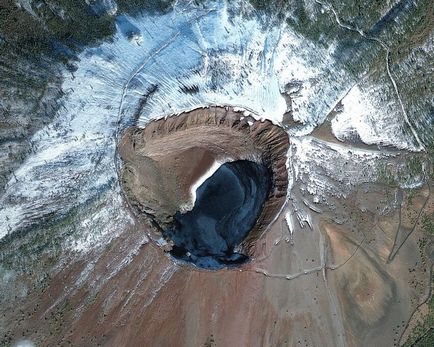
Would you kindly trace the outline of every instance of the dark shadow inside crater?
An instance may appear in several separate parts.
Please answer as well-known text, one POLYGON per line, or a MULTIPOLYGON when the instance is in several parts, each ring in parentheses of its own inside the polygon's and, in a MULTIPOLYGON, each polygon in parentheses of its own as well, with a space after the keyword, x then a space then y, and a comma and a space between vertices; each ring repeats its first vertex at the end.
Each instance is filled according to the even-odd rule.
POLYGON ((195 205, 192 210, 182 214, 178 212, 174 217, 174 228, 165 231, 164 236, 175 243, 171 253, 175 258, 192 263, 201 268, 214 269, 239 265, 249 260, 247 255, 236 252, 236 248, 247 236, 256 223, 271 188, 271 174, 267 166, 249 161, 241 160, 224 164, 197 189, 195 205))

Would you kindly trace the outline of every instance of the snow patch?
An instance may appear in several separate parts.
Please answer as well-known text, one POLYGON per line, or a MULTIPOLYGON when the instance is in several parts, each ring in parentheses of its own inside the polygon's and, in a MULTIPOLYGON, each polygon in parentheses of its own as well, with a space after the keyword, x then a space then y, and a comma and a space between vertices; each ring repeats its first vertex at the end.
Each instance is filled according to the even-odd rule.
POLYGON ((374 144, 379 144, 387 146, 393 146, 402 149, 415 149, 414 147, 402 133, 402 122, 399 121, 399 109, 397 114, 392 115, 384 109, 386 106, 376 99, 372 97, 371 92, 367 93, 363 91, 356 84, 341 101, 343 107, 341 112, 332 120, 332 131, 336 138, 342 141, 350 140, 356 136, 364 143, 369 145, 374 144))

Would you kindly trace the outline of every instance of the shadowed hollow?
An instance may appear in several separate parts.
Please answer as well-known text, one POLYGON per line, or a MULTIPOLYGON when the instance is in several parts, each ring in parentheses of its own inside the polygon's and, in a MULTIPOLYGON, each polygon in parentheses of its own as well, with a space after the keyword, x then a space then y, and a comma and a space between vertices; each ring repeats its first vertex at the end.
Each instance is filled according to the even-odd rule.
POLYGON ((246 255, 236 252, 235 248, 244 240, 255 224, 262 210, 265 200, 268 195, 271 184, 271 178, 268 170, 264 165, 242 160, 224 164, 197 189, 197 198, 193 209, 183 214, 178 212, 174 218, 174 227, 166 231, 164 235, 175 243, 170 253, 177 258, 193 263, 199 267, 214 269, 242 263, 249 259, 246 255))

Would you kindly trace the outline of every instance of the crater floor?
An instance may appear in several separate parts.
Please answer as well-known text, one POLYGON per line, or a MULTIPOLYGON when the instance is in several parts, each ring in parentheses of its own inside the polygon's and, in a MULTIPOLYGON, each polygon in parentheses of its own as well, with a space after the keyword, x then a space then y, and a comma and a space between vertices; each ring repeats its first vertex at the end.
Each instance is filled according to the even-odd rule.
POLYGON ((246 255, 238 253, 235 249, 249 233, 255 224, 270 190, 271 180, 267 168, 263 165, 248 161, 237 161, 224 164, 197 189, 197 197, 193 209, 185 213, 178 212, 174 218, 174 227, 164 232, 164 236, 173 241, 174 245, 171 254, 175 257, 193 263, 202 268, 217 269, 227 266, 240 264, 249 259, 246 255))

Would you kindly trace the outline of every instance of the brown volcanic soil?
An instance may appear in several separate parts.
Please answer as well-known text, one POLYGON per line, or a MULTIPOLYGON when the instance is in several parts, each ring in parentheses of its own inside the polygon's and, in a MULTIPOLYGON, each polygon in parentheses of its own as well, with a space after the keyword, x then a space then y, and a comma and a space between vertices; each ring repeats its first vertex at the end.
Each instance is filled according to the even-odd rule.
MULTIPOLYGON (((387 216, 358 208, 362 198, 376 211, 375 204, 386 187, 380 186, 355 188, 348 198, 333 200, 339 210, 347 209, 352 218, 343 225, 332 222, 334 211, 326 211, 312 214, 312 229, 295 227, 292 243, 283 241, 288 233, 282 213, 260 241, 260 256, 239 269, 210 272, 176 264, 155 244, 144 240, 144 225, 136 221, 108 246, 81 257, 62 256, 64 264, 43 288, 30 288, 28 296, 2 303, 1 328, 7 346, 22 339, 29 339, 39 346, 152 346, 171 347, 240 346, 244 347, 283 346, 389 346, 397 341, 413 311, 420 303, 420 298, 425 296, 429 275, 418 251, 417 239, 420 229, 400 251, 392 262, 387 263, 387 255, 392 251, 397 210, 387 216)), ((422 190, 414 199, 423 201, 428 191, 422 190)), ((293 191, 294 196, 301 194, 296 185, 293 191)))
MULTIPOLYGON (((250 117, 244 117, 242 112, 237 112, 228 107, 211 107, 191 111, 172 117, 151 122, 143 129, 132 127, 126 130, 121 139, 118 148, 123 164, 121 180, 127 198, 133 207, 138 217, 153 221, 163 229, 170 227, 173 216, 185 206, 191 205, 190 188, 216 161, 220 163, 239 160, 248 160, 266 165, 272 174, 272 188, 255 226, 242 245, 242 251, 252 254, 254 243, 262 234, 284 204, 286 196, 288 175, 286 167, 286 156, 289 145, 288 135, 279 127, 274 125, 269 121, 257 121, 250 117)), ((156 239, 162 236, 157 231, 152 237, 156 239)))
MULTIPOLYGON (((429 294, 431 260, 423 251, 422 242, 427 236, 418 225, 393 260, 387 261, 395 248, 395 240, 401 240, 396 230, 407 233, 424 202, 428 199, 426 213, 434 213, 434 203, 428 187, 422 187, 412 195, 412 204, 405 191, 401 204, 395 205, 396 189, 380 184, 363 184, 348 188, 348 196, 344 198, 326 196, 328 204, 320 204, 321 213, 308 209, 314 205, 313 197, 303 192, 301 182, 296 180, 290 197, 305 204, 289 205, 284 212, 293 213, 304 209, 310 213, 312 228, 295 223, 293 233, 289 235, 283 212, 257 243, 256 257, 240 269, 228 269, 212 272, 177 264, 155 244, 144 239, 146 225, 138 218, 107 246, 85 254, 61 254, 61 261, 52 277, 40 286, 35 280, 24 297, 18 292, 9 300, 1 302, 0 329, 0 345, 8 346, 27 338, 39 346, 142 346, 181 347, 240 346, 244 347, 281 346, 398 346, 400 337, 408 328, 407 323, 411 316, 416 320, 423 312, 423 302, 429 294), (380 212, 390 205, 388 212, 380 212), (342 223, 341 213, 347 217, 342 223)), ((201 159, 207 167, 212 162, 205 154, 201 159)))

